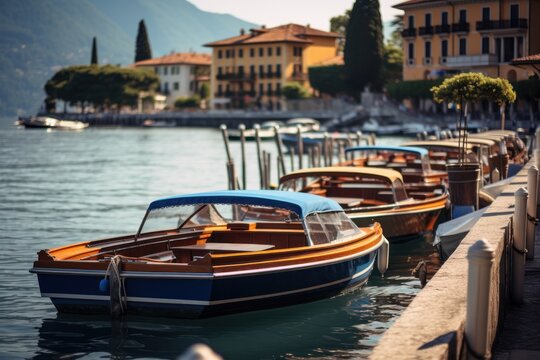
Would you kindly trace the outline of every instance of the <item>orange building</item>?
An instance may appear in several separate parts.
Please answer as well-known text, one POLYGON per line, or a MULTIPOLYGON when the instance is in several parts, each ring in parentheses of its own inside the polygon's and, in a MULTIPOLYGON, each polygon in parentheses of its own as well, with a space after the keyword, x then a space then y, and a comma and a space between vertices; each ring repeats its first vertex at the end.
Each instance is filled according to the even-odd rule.
POLYGON ((218 108, 242 108, 256 105, 271 109, 281 109, 281 91, 288 82, 298 82, 309 89, 307 67, 335 58, 337 53, 337 39, 340 35, 336 33, 319 30, 295 24, 289 24, 271 28, 252 29, 247 33, 243 31, 237 36, 204 45, 212 48, 211 89, 211 106, 218 108))
POLYGON ((403 41, 404 61, 403 80, 416 80, 434 78, 454 73, 471 71, 480 72, 493 77, 501 77, 512 81, 526 79, 533 73, 510 65, 511 60, 540 52, 540 0, 408 0, 393 7, 404 10, 404 29, 402 33, 403 41))

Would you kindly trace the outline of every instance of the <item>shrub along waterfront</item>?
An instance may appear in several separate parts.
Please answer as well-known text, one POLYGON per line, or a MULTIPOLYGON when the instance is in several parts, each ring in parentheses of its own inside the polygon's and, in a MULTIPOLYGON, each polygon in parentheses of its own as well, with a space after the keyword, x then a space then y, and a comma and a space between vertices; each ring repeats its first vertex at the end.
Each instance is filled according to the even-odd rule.
POLYGON ((151 71, 138 68, 125 68, 109 65, 102 66, 90 65, 86 66, 73 66, 61 69, 45 84, 45 91, 47 95, 47 109, 54 109, 56 100, 62 100, 66 104, 79 105, 83 113, 88 104, 97 109, 104 110, 119 109, 123 106, 135 106, 141 93, 152 93, 159 87, 159 81, 157 75, 151 71))

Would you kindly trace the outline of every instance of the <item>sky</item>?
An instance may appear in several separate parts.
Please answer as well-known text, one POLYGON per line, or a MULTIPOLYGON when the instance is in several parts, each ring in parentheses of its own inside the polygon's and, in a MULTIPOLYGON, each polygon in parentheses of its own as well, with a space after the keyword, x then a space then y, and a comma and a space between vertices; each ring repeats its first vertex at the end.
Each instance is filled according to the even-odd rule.
MULTIPOLYGON (((290 23, 296 23, 304 25, 309 23, 311 27, 325 30, 329 30, 329 19, 334 16, 343 14, 346 10, 351 8, 355 0, 188 0, 202 10, 220 13, 228 13, 244 20, 269 27, 290 23)), ((402 11, 390 7, 405 0, 379 0, 381 7, 382 22, 390 20, 397 14, 402 13, 402 11)))

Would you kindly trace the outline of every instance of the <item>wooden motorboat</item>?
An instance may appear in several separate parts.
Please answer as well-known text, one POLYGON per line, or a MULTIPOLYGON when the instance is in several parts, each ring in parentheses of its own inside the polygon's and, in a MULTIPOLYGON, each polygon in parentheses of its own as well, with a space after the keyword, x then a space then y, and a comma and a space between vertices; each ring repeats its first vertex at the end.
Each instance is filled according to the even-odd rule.
POLYGON ((307 192, 333 199, 341 205, 349 217, 359 226, 368 226, 374 222, 381 223, 384 230, 384 235, 390 240, 396 241, 403 240, 416 236, 427 231, 432 231, 441 211, 447 207, 448 194, 444 185, 425 185, 419 184, 406 190, 400 173, 394 170, 388 169, 364 167, 341 167, 310 168, 297 171, 287 174, 280 179, 280 190, 307 192))
POLYGON ((359 286, 366 282, 372 270, 378 249, 383 249, 378 262, 383 273, 388 247, 379 224, 359 229, 345 214, 340 206, 332 200, 310 194, 267 191, 223 191, 174 196, 157 200, 150 204, 137 233, 133 235, 77 243, 39 252, 31 272, 37 274, 42 297, 49 297, 59 312, 129 314, 133 313, 185 317, 204 317, 298 303, 335 295, 347 288, 359 286))
POLYGON ((90 124, 79 121, 67 120, 61 120, 50 117, 39 116, 35 117, 26 118, 22 119, 22 124, 27 128, 51 129, 62 130, 82 130, 88 127, 90 124))
POLYGON ((420 183, 428 183, 441 184, 447 177, 447 172, 443 170, 432 170, 428 150, 420 147, 392 146, 374 146, 360 146, 348 148, 345 151, 348 159, 344 165, 355 166, 381 167, 390 168, 399 171, 402 175, 405 185, 420 183))
MULTIPOLYGON (((269 141, 274 139, 274 127, 278 127, 278 132, 282 133, 287 130, 284 127, 284 123, 280 121, 267 121, 260 124, 259 137, 261 141, 269 141)), ((245 129, 244 132, 244 137, 246 141, 256 141, 256 134, 255 129, 245 129)), ((228 131, 228 136, 229 140, 241 140, 241 135, 240 130, 232 129, 228 131)))

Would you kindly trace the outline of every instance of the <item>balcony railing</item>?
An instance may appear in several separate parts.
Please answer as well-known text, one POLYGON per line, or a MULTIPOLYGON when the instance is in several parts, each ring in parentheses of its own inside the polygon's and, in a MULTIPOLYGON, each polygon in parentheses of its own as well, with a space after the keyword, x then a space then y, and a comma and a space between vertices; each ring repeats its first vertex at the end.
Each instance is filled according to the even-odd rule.
POLYGON ((456 23, 452 24, 452 32, 469 32, 470 30, 470 24, 467 22, 458 22, 460 23, 456 23))
POLYGON ((241 73, 229 73, 227 74, 217 74, 216 76, 217 80, 242 81, 250 81, 255 79, 256 78, 255 74, 241 73))
POLYGON ((426 26, 424 27, 420 27, 419 30, 419 34, 420 36, 433 35, 434 31, 434 27, 432 26, 426 26))
POLYGON ((448 24, 442 24, 444 25, 439 25, 435 26, 435 34, 441 34, 450 33, 451 31, 451 26, 448 24))
POLYGON ((494 65, 498 64, 498 57, 493 54, 484 54, 482 55, 472 55, 450 56, 446 57, 446 65, 449 67, 458 67, 481 66, 485 66, 494 65))
POLYGON ((413 27, 405 29, 402 32, 402 37, 415 37, 416 35, 416 28, 411 28, 413 27))
POLYGON ((528 29, 528 23, 527 19, 523 18, 518 19, 502 20, 498 20, 478 21, 476 24, 476 30, 479 31, 495 30, 514 29, 528 29))

